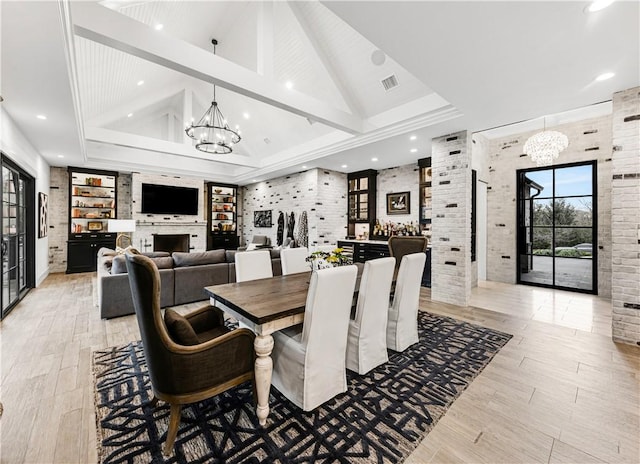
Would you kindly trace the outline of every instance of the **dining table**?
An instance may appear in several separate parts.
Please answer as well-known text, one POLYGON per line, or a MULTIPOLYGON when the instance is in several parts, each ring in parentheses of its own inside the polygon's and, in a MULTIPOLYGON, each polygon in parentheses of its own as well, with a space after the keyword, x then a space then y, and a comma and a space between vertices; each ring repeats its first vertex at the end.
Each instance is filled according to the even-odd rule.
POLYGON ((263 279, 208 286, 203 289, 210 298, 211 305, 219 308, 236 319, 255 333, 254 348, 256 354, 255 367, 255 386, 257 397, 257 405, 256 412, 260 425, 265 425, 269 412, 269 396, 273 366, 271 355, 274 344, 272 333, 303 322, 305 307, 311 272, 300 273, 263 279))

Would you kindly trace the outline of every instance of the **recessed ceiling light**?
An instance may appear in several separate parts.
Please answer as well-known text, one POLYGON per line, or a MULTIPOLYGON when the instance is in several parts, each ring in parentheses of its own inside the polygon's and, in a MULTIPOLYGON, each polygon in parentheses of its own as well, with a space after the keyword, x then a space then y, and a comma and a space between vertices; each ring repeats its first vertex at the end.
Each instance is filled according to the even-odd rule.
POLYGON ((246 112, 245 113, 244 111, 243 116, 245 119, 249 119, 250 118, 250 114, 246 112))
POLYGON ((614 1, 615 0, 595 0, 585 9, 589 12, 594 12, 599 11, 611 5, 614 1))
POLYGON ((292 89, 293 87, 293 83, 291 81, 287 81, 285 84, 286 88, 288 89, 292 89))
POLYGON ((372 158, 371 159, 372 162, 377 162, 378 160, 378 158, 376 157, 374 157, 372 158))
POLYGON ((127 116, 129 118, 131 118, 133 115, 133 113, 129 113, 127 116))
POLYGON ((36 116, 36 117, 41 120, 45 120, 48 118, 44 115, 40 114, 36 116))
POLYGON ((607 72, 598 76, 595 80, 598 81, 602 81, 607 80, 615 76, 615 73, 611 72, 607 72))
POLYGON ((141 80, 137 82, 137 85, 140 86, 144 84, 144 80, 141 80))
POLYGON ((349 167, 345 164, 344 164, 340 167, 345 168, 349 167))
POLYGON ((58 158, 64 158, 64 155, 59 155, 61 154, 57 155, 58 158))
POLYGON ((412 135, 411 137, 410 135, 410 140, 413 141, 417 139, 417 136, 416 135, 412 135))
POLYGON ((155 26, 155 30, 159 30, 158 31, 163 29, 164 25, 163 27, 163 24, 156 24, 155 26))
POLYGON ((252 182, 259 182, 255 179, 253 179, 252 182))
POLYGON ((416 153, 418 150, 415 148, 414 148, 409 151, 412 153, 416 153))
POLYGON ((304 165, 303 164, 302 169, 307 169, 307 167, 308 166, 304 165))

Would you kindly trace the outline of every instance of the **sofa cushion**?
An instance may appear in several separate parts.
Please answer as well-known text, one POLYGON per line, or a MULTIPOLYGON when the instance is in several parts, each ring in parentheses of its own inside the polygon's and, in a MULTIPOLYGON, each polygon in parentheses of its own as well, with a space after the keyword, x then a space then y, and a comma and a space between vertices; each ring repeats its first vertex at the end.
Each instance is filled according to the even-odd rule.
POLYGON ((125 256, 123 255, 118 255, 113 257, 111 270, 111 274, 114 275, 119 274, 123 274, 127 273, 126 263, 125 256))
POLYGON ((172 255, 168 252, 162 251, 156 251, 152 252, 142 252, 141 254, 147 257, 152 258, 166 257, 170 257, 172 255))
POLYGON ((213 250, 202 252, 192 253, 178 252, 174 252, 172 256, 176 267, 195 266, 199 265, 223 263, 226 262, 224 249, 220 249, 218 250, 213 250))
POLYGON ((169 333, 173 341, 181 345, 188 345, 186 346, 196 345, 200 343, 196 333, 187 319, 172 309, 167 309, 164 315, 164 319, 169 333))
POLYGON ((117 254, 115 250, 105 247, 101 247, 98 251, 97 255, 98 257, 109 256, 114 256, 117 254))
POLYGON ((164 256, 166 257, 154 257, 150 258, 156 265, 158 269, 172 269, 174 265, 173 257, 169 256, 164 256))

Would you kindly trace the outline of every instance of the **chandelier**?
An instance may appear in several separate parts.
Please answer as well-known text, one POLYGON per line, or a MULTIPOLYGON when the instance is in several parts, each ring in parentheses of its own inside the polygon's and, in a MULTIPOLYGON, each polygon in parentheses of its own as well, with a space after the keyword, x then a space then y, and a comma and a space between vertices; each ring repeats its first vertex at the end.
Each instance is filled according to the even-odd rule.
POLYGON ((529 138, 524 145, 524 150, 525 154, 529 155, 532 161, 536 162, 537 166, 548 166, 552 164, 554 160, 558 158, 560 152, 568 147, 568 140, 567 136, 559 132, 546 130, 546 118, 545 120, 543 131, 536 134, 529 138))
MULTIPOLYGON (((233 146, 241 140, 241 132, 237 124, 234 130, 230 128, 226 119, 220 109, 216 100, 216 86, 214 83, 213 100, 211 105, 195 125, 192 119, 191 125, 187 125, 185 132, 190 138, 196 141, 195 148, 203 152, 217 154, 228 154, 233 152, 233 146)), ((214 56, 216 51, 217 40, 212 38, 212 43, 214 47, 214 56)))

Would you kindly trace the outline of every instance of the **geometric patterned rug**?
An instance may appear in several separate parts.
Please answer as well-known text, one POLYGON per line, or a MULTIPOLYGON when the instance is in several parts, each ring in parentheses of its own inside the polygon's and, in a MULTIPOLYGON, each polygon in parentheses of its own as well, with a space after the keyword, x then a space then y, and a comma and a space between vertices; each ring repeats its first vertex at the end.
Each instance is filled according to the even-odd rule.
POLYGON ((168 426, 169 406, 160 401, 155 408, 150 407, 151 390, 141 342, 94 352, 95 400, 99 459, 101 463, 294 463, 332 462, 351 463, 400 463, 407 457, 434 426, 454 401, 508 341, 511 335, 450 318, 419 312, 419 342, 401 353, 389 351, 389 362, 363 376, 347 371, 348 391, 306 414, 272 387, 269 404, 271 408, 266 427, 259 427, 255 413, 250 382, 208 400, 184 407, 173 455, 165 459, 161 452, 168 426))

